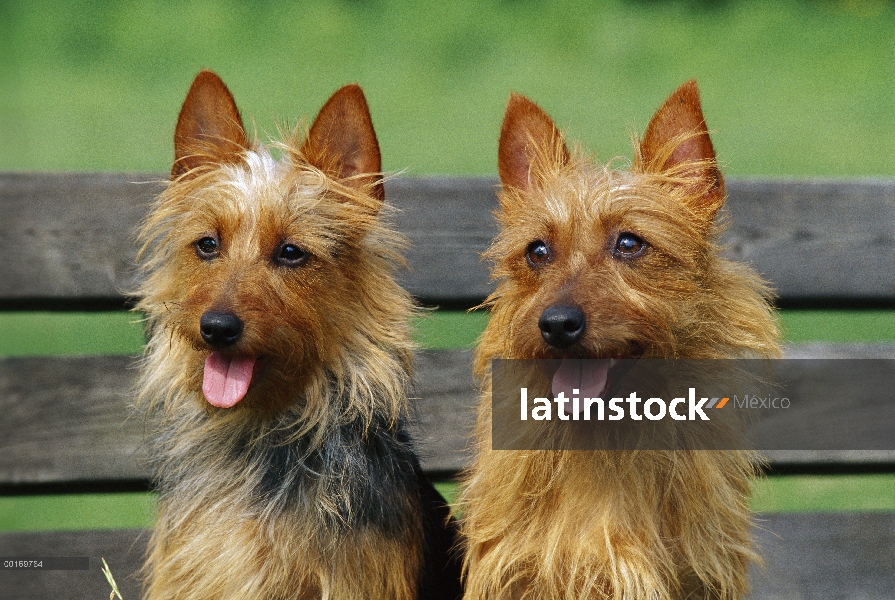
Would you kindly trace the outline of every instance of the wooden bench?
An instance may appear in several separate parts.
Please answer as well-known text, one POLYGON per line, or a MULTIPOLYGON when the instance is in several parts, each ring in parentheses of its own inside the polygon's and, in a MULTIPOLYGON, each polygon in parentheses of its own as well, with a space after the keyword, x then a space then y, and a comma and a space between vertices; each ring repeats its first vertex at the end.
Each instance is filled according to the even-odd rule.
MULTIPOLYGON (((781 307, 895 307, 895 181, 733 180, 728 183, 730 227, 725 235, 731 256, 750 262, 775 285, 781 307)), ((124 291, 135 288, 133 231, 159 189, 158 177, 122 174, 0 174, 0 310, 91 310, 124 308, 124 291)), ((129 417, 130 388, 135 377, 132 356, 85 356, 81 357, 0 358, 0 495, 147 490, 142 421, 129 417)), ((895 513, 767 514, 756 532, 768 568, 753 575, 754 598, 890 597, 895 587, 895 513)), ((412 242, 403 283, 424 305, 466 309, 480 302, 491 289, 487 268, 479 256, 494 236, 495 179, 405 178, 387 182, 387 199, 400 209, 395 221, 412 242)), ((104 598, 109 589, 98 567, 98 556, 109 558, 127 600, 140 597, 133 574, 141 561, 147 532, 140 530, 0 533, 0 556, 91 556, 90 571, 0 571, 0 598, 104 598)), ((476 395, 470 371, 471 350, 426 350, 417 354, 417 431, 426 471, 434 478, 448 478, 462 469, 476 395)), ((769 453, 771 471, 817 473, 895 471, 894 451, 769 453)), ((789 356, 895 357, 895 344, 813 344, 788 347, 789 356)), ((875 418, 856 401, 844 426, 859 429, 875 418)))

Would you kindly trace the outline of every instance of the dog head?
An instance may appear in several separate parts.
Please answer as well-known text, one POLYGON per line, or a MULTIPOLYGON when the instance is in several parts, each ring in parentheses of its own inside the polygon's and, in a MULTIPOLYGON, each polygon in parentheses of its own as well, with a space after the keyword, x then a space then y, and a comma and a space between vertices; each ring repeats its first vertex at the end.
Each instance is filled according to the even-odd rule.
POLYGON ((757 303, 763 324, 767 321, 767 308, 758 279, 729 267, 718 255, 716 217, 725 200, 724 185, 705 123, 695 82, 690 81, 674 92, 652 118, 641 142, 636 140, 633 167, 623 172, 571 153, 555 124, 543 110, 523 96, 513 94, 508 104, 499 142, 500 206, 500 232, 487 256, 495 262, 494 276, 501 281, 488 303, 492 305, 492 326, 484 339, 480 358, 583 358, 612 360, 643 356, 659 358, 716 356, 720 351, 715 339, 737 324, 725 322, 711 304, 757 303), (733 297, 744 290, 746 298, 733 297))
POLYGON ((255 408, 280 409, 310 387, 325 385, 325 380, 351 378, 349 357, 371 346, 409 358, 406 325, 402 323, 409 302, 390 277, 400 261, 397 251, 400 242, 377 218, 384 201, 379 149, 364 94, 356 84, 340 88, 324 105, 305 137, 296 131, 288 140, 268 147, 250 143, 232 95, 217 75, 205 70, 196 77, 181 110, 175 133, 175 154, 170 183, 143 227, 143 253, 149 273, 140 308, 147 312, 154 331, 151 344, 168 345, 171 361, 182 361, 184 386, 201 390, 210 406, 225 408, 246 404, 255 408))

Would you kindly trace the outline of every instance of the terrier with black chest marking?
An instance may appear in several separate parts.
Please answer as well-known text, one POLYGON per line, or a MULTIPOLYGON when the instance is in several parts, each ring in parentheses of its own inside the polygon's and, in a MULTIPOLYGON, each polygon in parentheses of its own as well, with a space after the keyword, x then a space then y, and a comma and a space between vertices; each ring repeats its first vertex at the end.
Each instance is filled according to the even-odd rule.
POLYGON ((157 520, 145 569, 148 599, 455 599, 460 596, 459 561, 451 555, 457 530, 442 499, 422 475, 407 429, 412 350, 408 322, 414 310, 410 296, 394 281, 402 240, 381 218, 384 202, 379 150, 363 91, 356 85, 343 86, 327 101, 305 137, 296 132, 284 142, 267 146, 250 143, 230 91, 215 73, 203 70, 192 84, 178 118, 171 180, 142 227, 142 258, 147 277, 139 292, 150 338, 141 374, 139 397, 158 423, 152 442, 152 470, 159 493, 157 520))

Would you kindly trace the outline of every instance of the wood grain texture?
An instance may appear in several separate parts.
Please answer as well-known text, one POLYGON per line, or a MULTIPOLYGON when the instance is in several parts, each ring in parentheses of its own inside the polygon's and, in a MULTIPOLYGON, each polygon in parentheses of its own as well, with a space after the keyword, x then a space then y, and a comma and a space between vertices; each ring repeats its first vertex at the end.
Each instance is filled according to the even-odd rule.
MULTIPOLYGON (((764 569, 753 568, 749 578, 754 592, 748 597, 754 600, 770 600, 802 598, 889 600, 895 585, 895 513, 843 513, 839 514, 781 514, 759 515, 754 535, 765 565, 764 569)), ((56 571, 48 572, 0 571, 0 596, 9 600, 29 600, 37 598, 106 598, 110 590, 101 572, 100 556, 106 558, 125 599, 139 598, 139 583, 135 574, 140 567, 148 536, 146 530, 112 530, 106 531, 0 533, 0 556, 32 557, 41 555, 90 557, 90 571, 56 571)))
MULTIPOLYGON (((146 435, 148 424, 132 407, 132 388, 136 377, 135 359, 127 357, 0 358, 0 441, 0 486, 65 483, 76 484, 107 481, 130 481, 148 478, 146 435)), ((470 350, 422 352, 418 355, 413 407, 415 420, 413 432, 426 472, 454 473, 465 463, 467 437, 472 421, 471 407, 476 395, 473 390, 470 350)))
POLYGON ((401 275, 401 282, 412 294, 430 304, 455 304, 470 306, 478 304, 493 290, 487 264, 480 258, 498 231, 492 214, 497 207, 495 191, 498 181, 488 178, 453 179, 441 178, 408 178, 389 181, 386 185, 386 197, 398 210, 395 220, 398 229, 408 237, 411 243, 407 256, 409 270, 401 275))
POLYGON ((146 175, 83 173, 52 174, 0 173, 0 253, 4 258, 0 272, 0 299, 9 300, 36 298, 70 299, 101 298, 119 298, 134 287, 135 228, 161 187, 149 182, 165 179, 146 175))
MULTIPOLYGON (((133 481, 147 478, 145 437, 146 423, 130 406, 135 373, 134 359, 125 357, 0 358, 0 450, 0 486, 109 481, 133 481)), ((478 394, 471 376, 471 350, 418 352, 413 406, 415 423, 413 432, 427 472, 452 475, 468 461, 468 445, 478 394)), ((874 399, 857 398, 834 407, 822 406, 817 409, 832 415, 838 428, 849 435, 861 435, 862 444, 877 439, 880 448, 891 448, 895 435, 891 428, 895 420, 895 406, 882 406, 874 399)), ((895 451, 874 449, 861 451, 779 451, 765 453, 771 463, 792 467, 830 464, 839 468, 858 465, 895 466, 895 451)), ((863 356, 864 346, 828 345, 816 350, 824 355, 863 356)), ((787 415, 762 420, 763 426, 797 431, 802 427, 787 415)))
POLYGON ((56 357, 8 359, 0 360, 0 463, 0 484, 71 482, 145 478, 144 422, 128 408, 131 388, 135 378, 134 359, 126 357, 56 357))
POLYGON ((737 402, 745 408, 737 414, 747 416, 751 423, 749 432, 760 448, 771 448, 778 451, 836 451, 843 457, 854 451, 895 454, 895 360, 799 360, 786 363, 784 379, 779 380, 774 394, 765 386, 766 404, 754 397, 755 404, 750 411, 743 396, 730 398, 736 410, 737 402), (773 409, 770 396, 785 397, 792 402, 784 408, 773 409))
MULTIPOLYGON (((858 465, 867 470, 888 469, 895 467, 895 452, 883 450, 870 451, 865 450, 816 451, 808 450, 775 450, 762 453, 766 460, 778 471, 797 470, 816 470, 820 472, 840 470, 848 471, 858 465)), ((830 359, 895 359, 895 344, 885 343, 862 344, 858 343, 833 343, 811 342, 809 343, 790 344, 784 347, 784 358, 801 359, 819 358, 830 359)), ((869 423, 879 423, 879 419, 871 419, 869 423)), ((894 439, 895 432, 891 432, 894 439)), ((887 406, 886 410, 892 409, 887 406)))
POLYGON ((764 570, 753 568, 750 579, 753 589, 752 600, 810 599, 884 599, 892 597, 895 584, 895 513, 816 513, 759 515, 755 536, 765 566, 764 570))
POLYGON ((120 530, 59 531, 55 532, 0 532, 0 557, 89 557, 90 567, 88 571, 46 571, 0 570, 0 598, 8 600, 90 599, 101 600, 109 597, 111 589, 102 572, 101 558, 105 558, 124 598, 128 600, 139 600, 141 585, 137 574, 142 564, 150 531, 139 529, 120 530))
POLYGON ((732 225, 724 239, 729 246, 731 256, 752 263, 776 289, 782 299, 891 299, 895 292, 895 180, 785 180, 733 179, 727 184, 729 214, 732 225))
POLYGON ((431 473, 450 475, 456 473, 470 458, 468 445, 474 422, 474 412, 478 397, 472 375, 472 350, 455 350, 451 351, 424 351, 417 353, 415 387, 413 394, 413 435, 416 440, 424 469, 431 473))
MULTIPOLYGON (((895 180, 784 180, 734 179, 727 182, 729 229, 723 238, 732 256, 750 262, 771 282, 782 300, 895 300, 895 180)), ((5 258, 0 275, 0 301, 55 300, 62 303, 88 299, 122 300, 122 294, 135 288, 133 231, 160 187, 161 176, 126 174, 39 174, 1 173, 0 182, 0 251, 5 258)), ((470 305, 480 301, 492 288, 487 265, 479 258, 496 231, 492 213, 496 207, 495 178, 395 178, 386 183, 386 198, 399 209, 393 219, 413 244, 407 254, 410 270, 400 276, 409 291, 428 303, 470 305)))

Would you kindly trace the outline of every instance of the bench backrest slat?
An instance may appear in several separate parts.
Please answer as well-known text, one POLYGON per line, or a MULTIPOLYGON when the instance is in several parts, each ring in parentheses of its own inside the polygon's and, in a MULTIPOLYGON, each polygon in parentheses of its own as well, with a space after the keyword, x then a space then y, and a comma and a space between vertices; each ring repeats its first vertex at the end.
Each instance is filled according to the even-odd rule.
MULTIPOLYGON (((730 226, 723 239, 733 257, 750 262, 771 282, 782 301, 895 301, 895 180, 785 180, 733 179, 728 182, 728 209, 730 226)), ((134 230, 160 188, 161 176, 117 174, 0 174, 0 255, 6 257, 0 271, 0 303, 27 306, 28 301, 57 303, 120 303, 125 292, 135 289, 134 230)), ((412 242, 407 254, 410 270, 401 275, 404 285, 426 303, 468 306, 478 303, 493 289, 486 263, 479 258, 496 231, 494 220, 496 180, 488 178, 400 178, 386 182, 387 198, 399 209, 394 221, 412 242)))
MULTIPOLYGON (((147 480, 146 419, 133 409, 133 388, 136 374, 134 358, 121 356, 0 358, 0 464, 0 492, 14 493, 17 486, 25 489, 56 484, 91 485, 106 483, 100 489, 131 488, 135 482, 147 480)), ((455 473, 465 464, 468 435, 472 426, 476 396, 471 370, 471 350, 419 352, 416 361, 416 385, 413 391, 414 437, 417 441, 425 470, 431 473, 455 473)))

